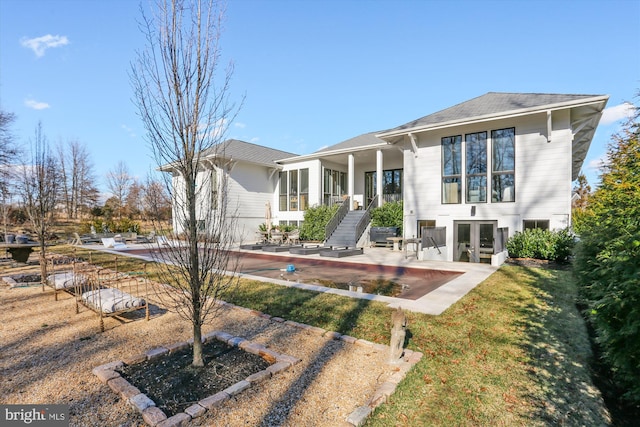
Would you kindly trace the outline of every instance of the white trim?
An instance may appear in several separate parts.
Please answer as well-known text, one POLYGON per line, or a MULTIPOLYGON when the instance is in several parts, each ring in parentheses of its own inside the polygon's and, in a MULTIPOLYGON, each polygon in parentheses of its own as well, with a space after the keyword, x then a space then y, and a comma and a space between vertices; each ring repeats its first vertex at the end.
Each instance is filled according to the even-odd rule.
POLYGON ((519 110, 513 110, 511 114, 498 113, 494 113, 473 118, 454 120, 437 124, 432 124, 399 130, 384 132, 374 135, 381 139, 413 133, 442 129, 450 127, 480 123, 501 119, 509 119, 549 111, 564 110, 562 109, 581 107, 603 103, 603 109, 609 96, 600 96, 578 102, 574 101, 563 103, 555 104, 544 106, 540 106, 519 110))

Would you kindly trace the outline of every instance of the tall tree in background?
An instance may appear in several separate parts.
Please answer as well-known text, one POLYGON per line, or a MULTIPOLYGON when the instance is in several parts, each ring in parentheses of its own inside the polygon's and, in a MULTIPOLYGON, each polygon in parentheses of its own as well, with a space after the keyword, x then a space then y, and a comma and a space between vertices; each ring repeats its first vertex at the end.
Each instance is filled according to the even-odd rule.
POLYGON ((10 128, 15 118, 15 114, 0 110, 0 182, 5 182, 8 180, 7 175, 10 171, 7 169, 16 159, 19 152, 10 128))
POLYGON ((110 192, 118 201, 118 219, 122 218, 122 213, 129 190, 133 180, 129 172, 127 165, 121 160, 114 168, 107 173, 107 187, 110 192))
POLYGON ((595 330, 596 338, 603 351, 604 357, 612 369, 614 379, 627 388, 626 398, 640 405, 640 137, 640 110, 636 109, 636 113, 619 134, 613 136, 607 151, 607 160, 602 169, 601 184, 591 196, 579 229, 580 238, 574 264, 583 300, 587 307, 586 313, 595 330))
POLYGON ((229 87, 233 69, 230 65, 220 74, 221 51, 220 42, 224 8, 220 2, 212 0, 157 0, 153 17, 143 16, 142 29, 148 44, 132 67, 131 78, 140 115, 147 133, 147 139, 162 170, 169 173, 164 174, 176 215, 173 222, 182 225, 185 248, 171 248, 168 256, 176 268, 160 263, 165 268, 162 280, 179 289, 187 288, 185 292, 172 291, 167 294, 173 310, 191 322, 193 329, 193 366, 203 366, 202 343, 202 325, 218 311, 214 300, 222 297, 238 279, 233 275, 225 275, 224 271, 236 271, 230 253, 237 217, 229 208, 226 198, 226 175, 223 167, 212 162, 208 164, 209 170, 204 169, 204 155, 214 159, 224 152, 224 134, 237 110, 229 101, 229 87))
POLYGON ((41 121, 36 128, 34 138, 31 142, 31 156, 23 168, 23 177, 21 188, 24 206, 39 242, 40 252, 41 281, 46 280, 46 241, 49 227, 53 217, 55 206, 57 202, 59 176, 56 159, 50 153, 47 139, 43 133, 41 121))
POLYGON ((171 202, 169 196, 163 183, 149 176, 148 177, 144 189, 142 199, 144 218, 158 224, 171 218, 171 202))
POLYGON ((126 211, 128 216, 133 219, 137 217, 139 219, 142 211, 142 198, 144 189, 142 185, 136 179, 132 179, 126 199, 126 211))
POLYGON ((0 110, 0 197, 2 204, 2 216, 4 228, 4 234, 6 237, 7 228, 8 202, 11 196, 12 188, 12 183, 14 179, 12 165, 15 161, 19 153, 12 133, 10 128, 15 118, 14 114, 0 110))
POLYGON ((589 202, 589 198, 592 192, 591 188, 584 174, 580 173, 577 178, 577 182, 573 189, 572 204, 572 222, 574 230, 578 231, 581 227, 586 210, 589 202))
POLYGON ((69 141, 66 145, 62 144, 58 144, 58 157, 61 176, 61 197, 64 204, 66 213, 68 218, 77 218, 83 213, 87 212, 91 207, 96 205, 99 197, 99 192, 97 186, 89 151, 86 146, 78 141, 69 141))

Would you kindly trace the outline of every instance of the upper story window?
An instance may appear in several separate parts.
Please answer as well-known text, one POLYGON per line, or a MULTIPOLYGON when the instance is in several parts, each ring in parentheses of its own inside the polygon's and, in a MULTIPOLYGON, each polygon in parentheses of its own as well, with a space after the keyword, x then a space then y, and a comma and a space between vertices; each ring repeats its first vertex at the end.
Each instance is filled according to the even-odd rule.
POLYGON ((492 202, 515 202, 515 128, 508 128, 506 129, 495 130, 491 132, 492 146, 492 202))
POLYGON ((487 202, 487 132, 479 132, 465 135, 466 154, 465 158, 466 168, 466 202, 469 203, 487 202))
POLYGON ((217 209, 218 207, 219 190, 217 170, 214 169, 210 171, 210 183, 211 195, 210 193, 211 199, 211 209, 217 209))
POLYGON ((457 203, 461 203, 462 163, 462 135, 442 138, 442 203, 446 204, 457 203))
POLYGON ((486 131, 466 134, 464 138, 464 143, 461 135, 446 137, 441 139, 442 151, 442 204, 461 204, 462 185, 464 181, 465 203, 484 203, 488 201, 488 189, 491 189, 491 202, 515 202, 515 128, 492 130, 490 140, 486 131), (491 149, 491 174, 489 175, 488 153, 491 149), (491 183, 489 188, 489 178, 491 183))

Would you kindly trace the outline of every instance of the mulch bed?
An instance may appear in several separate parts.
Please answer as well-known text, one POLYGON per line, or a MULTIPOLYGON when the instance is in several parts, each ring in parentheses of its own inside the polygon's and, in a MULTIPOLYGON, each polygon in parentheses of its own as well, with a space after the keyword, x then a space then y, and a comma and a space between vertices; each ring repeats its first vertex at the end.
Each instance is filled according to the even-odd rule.
POLYGON ((169 417, 183 411, 190 406, 205 398, 223 390, 257 372, 267 368, 270 364, 261 357, 230 346, 217 340, 211 340, 203 345, 203 356, 205 363, 205 367, 193 367, 191 363, 193 359, 191 347, 169 354, 159 358, 132 365, 126 365, 118 370, 121 375, 157 404, 169 417))

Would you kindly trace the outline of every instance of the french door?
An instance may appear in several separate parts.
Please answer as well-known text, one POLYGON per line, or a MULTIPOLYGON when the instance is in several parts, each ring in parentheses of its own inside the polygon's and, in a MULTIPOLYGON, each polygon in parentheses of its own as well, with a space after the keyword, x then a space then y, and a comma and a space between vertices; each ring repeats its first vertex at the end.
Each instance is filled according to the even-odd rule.
POLYGON ((494 253, 495 236, 497 228, 497 221, 454 221, 454 239, 456 243, 454 257, 454 261, 491 263, 491 257, 494 253))

